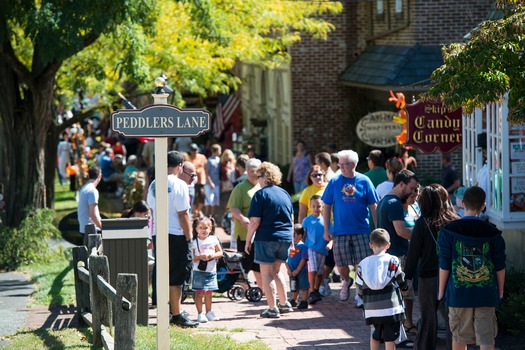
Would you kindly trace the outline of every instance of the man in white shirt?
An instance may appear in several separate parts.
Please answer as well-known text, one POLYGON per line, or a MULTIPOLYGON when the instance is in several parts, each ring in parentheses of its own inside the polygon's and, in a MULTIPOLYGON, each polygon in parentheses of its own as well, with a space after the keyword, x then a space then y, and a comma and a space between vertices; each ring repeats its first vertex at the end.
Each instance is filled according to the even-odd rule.
MULTIPOLYGON (((199 324, 188 319, 186 315, 181 313, 180 306, 181 302, 182 288, 185 282, 189 280, 193 266, 191 231, 191 225, 189 212, 190 206, 188 188, 187 184, 182 180, 178 178, 183 169, 184 158, 178 151, 170 151, 168 154, 168 224, 169 256, 169 296, 171 316, 170 323, 183 327, 195 327, 199 324)), ((155 181, 153 181, 149 187, 147 199, 148 204, 155 215, 155 181)), ((154 246, 156 246, 156 231, 153 235, 154 246)))

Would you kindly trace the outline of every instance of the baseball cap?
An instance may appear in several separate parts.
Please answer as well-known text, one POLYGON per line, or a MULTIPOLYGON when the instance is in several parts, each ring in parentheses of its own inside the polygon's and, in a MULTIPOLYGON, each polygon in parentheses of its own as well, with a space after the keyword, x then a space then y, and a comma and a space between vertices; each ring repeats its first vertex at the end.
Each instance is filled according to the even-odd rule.
POLYGON ((184 157, 177 151, 170 151, 167 153, 168 159, 168 167, 175 167, 182 164, 184 161, 184 157))
POLYGON ((191 143, 189 147, 191 150, 199 150, 199 148, 197 144, 193 143, 191 143))

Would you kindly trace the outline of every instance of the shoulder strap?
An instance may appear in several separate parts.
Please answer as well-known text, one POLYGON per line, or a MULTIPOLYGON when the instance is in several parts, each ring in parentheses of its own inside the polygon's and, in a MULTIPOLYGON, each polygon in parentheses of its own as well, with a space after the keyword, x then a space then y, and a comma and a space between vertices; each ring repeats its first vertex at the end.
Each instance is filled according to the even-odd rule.
POLYGON ((427 218, 424 218, 424 220, 426 224, 430 234, 432 238, 436 244, 437 247, 437 241, 435 237, 433 236, 431 227, 430 226, 429 222, 427 218))
POLYGON ((197 249, 200 256, 201 254, 198 241, 199 241, 199 240, 198 236, 195 241, 196 241, 197 249))

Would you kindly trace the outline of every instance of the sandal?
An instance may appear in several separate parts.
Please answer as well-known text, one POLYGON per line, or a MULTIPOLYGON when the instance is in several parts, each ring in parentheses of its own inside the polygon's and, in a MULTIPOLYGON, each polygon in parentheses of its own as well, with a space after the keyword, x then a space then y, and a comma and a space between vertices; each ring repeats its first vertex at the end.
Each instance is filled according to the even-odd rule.
MULTIPOLYGON (((408 339, 398 344, 396 344, 396 348, 413 348, 414 344, 414 342, 412 340, 408 339)), ((412 328, 414 328, 413 326, 412 328)))
POLYGON ((405 331, 407 334, 411 334, 413 335, 417 334, 417 327, 415 325, 408 327, 403 325, 405 329, 405 331))

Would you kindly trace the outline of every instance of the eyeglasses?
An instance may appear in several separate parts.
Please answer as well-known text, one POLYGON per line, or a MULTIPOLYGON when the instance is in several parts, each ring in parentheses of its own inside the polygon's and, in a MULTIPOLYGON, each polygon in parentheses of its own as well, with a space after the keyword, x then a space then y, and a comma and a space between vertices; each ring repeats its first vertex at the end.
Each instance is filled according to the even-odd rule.
POLYGON ((350 162, 346 162, 348 163, 339 163, 337 164, 341 167, 342 166, 347 166, 354 163, 350 162))
POLYGON ((188 173, 184 171, 182 172, 187 175, 192 179, 198 176, 197 175, 197 174, 192 173, 188 173))
POLYGON ((312 173, 310 176, 313 178, 319 178, 323 176, 325 174, 319 173, 312 173))

